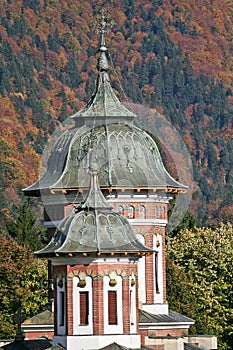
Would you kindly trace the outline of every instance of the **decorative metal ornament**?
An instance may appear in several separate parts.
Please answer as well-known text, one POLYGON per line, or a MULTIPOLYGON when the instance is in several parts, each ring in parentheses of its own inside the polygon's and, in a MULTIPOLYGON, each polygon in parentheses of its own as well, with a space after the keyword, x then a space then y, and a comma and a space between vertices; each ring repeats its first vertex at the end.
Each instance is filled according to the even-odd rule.
POLYGON ((109 284, 110 287, 112 287, 116 286, 117 282, 116 279, 110 279, 109 284))
POLYGON ((59 280, 58 285, 61 289, 63 286, 63 280, 59 280))
POLYGON ((98 12, 100 13, 98 17, 98 22, 94 22, 94 26, 98 28, 95 31, 95 33, 100 34, 108 34, 111 32, 111 28, 115 25, 115 22, 114 21, 110 21, 111 17, 108 13, 107 15, 107 10, 104 8, 103 8, 98 12))
POLYGON ((131 279, 131 287, 133 287, 134 286, 136 282, 135 279, 131 279))
POLYGON ((84 280, 80 280, 78 284, 78 287, 83 288, 86 286, 86 281, 84 280))

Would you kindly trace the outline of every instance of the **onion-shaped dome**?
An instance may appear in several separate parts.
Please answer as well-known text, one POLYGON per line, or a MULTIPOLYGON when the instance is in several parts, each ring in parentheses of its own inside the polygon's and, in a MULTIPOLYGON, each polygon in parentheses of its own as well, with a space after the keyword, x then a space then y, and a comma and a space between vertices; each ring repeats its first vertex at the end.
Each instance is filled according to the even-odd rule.
POLYGON ((172 178, 166 170, 163 164, 156 142, 143 130, 133 125, 136 116, 120 103, 111 86, 108 73, 108 66, 105 43, 103 41, 100 47, 100 55, 97 67, 99 71, 95 91, 89 103, 80 111, 72 117, 77 122, 75 127, 63 133, 54 145, 52 152, 48 161, 47 168, 43 176, 34 184, 24 190, 24 194, 39 196, 41 190, 74 190, 87 189, 89 184, 88 168, 91 156, 98 163, 99 173, 99 182, 102 189, 151 189, 155 190, 159 189, 173 191, 184 191, 186 187, 172 178))
POLYGON ((50 257, 62 255, 66 255, 99 254, 108 254, 141 255, 146 253, 150 254, 154 251, 146 247, 138 240, 131 226, 125 217, 113 211, 111 207, 104 197, 99 187, 97 177, 97 171, 93 169, 91 172, 91 182, 89 191, 86 199, 77 212, 63 219, 58 226, 56 231, 50 242, 46 247, 35 253, 39 257, 50 257))

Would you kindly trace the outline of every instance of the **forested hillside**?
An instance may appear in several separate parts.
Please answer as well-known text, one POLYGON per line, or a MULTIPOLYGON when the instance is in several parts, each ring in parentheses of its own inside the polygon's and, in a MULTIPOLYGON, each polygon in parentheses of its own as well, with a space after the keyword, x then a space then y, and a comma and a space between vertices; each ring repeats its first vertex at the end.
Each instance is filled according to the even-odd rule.
POLYGON ((3 223, 8 216, 14 204, 20 201, 22 187, 29 185, 38 177, 40 157, 49 136, 58 124, 82 107, 90 97, 94 87, 96 72, 96 49, 98 45, 98 37, 92 27, 101 4, 105 4, 116 24, 106 40, 117 74, 111 73, 112 84, 117 94, 121 96, 118 77, 130 102, 144 104, 164 114, 179 131, 192 156, 195 186, 190 210, 194 213, 201 224, 232 220, 233 204, 233 172, 232 168, 233 158, 232 124, 233 120, 233 42, 233 6, 231 0, 208 0, 204 1, 186 0, 120 0, 116 1, 52 0, 0 0, 0 7, 0 138, 1 152, 0 175, 1 188, 0 193, 1 219, 3 223))

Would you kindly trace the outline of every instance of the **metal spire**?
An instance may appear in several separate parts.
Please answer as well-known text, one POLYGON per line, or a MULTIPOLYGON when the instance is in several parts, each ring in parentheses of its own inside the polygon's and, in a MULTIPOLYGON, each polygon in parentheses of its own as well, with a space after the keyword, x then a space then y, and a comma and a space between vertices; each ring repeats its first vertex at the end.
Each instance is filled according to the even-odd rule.
POLYGON ((82 206, 80 207, 83 209, 90 209, 88 208, 95 209, 103 209, 112 210, 112 206, 108 203, 101 191, 99 186, 98 179, 98 165, 94 162, 91 161, 90 164, 89 171, 91 176, 90 183, 89 191, 85 200, 82 206))
POLYGON ((105 8, 100 9, 100 14, 98 17, 98 22, 94 25, 98 28, 94 31, 98 34, 100 34, 100 45, 99 50, 101 54, 98 61, 97 67, 99 71, 108 71, 109 66, 108 61, 106 55, 107 47, 106 47, 104 34, 109 34, 111 31, 111 29, 115 23, 115 22, 110 20, 111 16, 107 14, 107 12, 105 8))

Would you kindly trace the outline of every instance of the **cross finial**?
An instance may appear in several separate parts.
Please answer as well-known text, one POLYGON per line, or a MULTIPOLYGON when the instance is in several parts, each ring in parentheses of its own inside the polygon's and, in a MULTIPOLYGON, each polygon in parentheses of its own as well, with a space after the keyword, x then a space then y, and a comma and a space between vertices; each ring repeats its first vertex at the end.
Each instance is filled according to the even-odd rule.
POLYGON ((115 23, 115 22, 111 20, 111 17, 108 13, 107 15, 107 10, 104 8, 102 8, 99 12, 98 18, 98 22, 95 22, 94 24, 97 29, 94 32, 101 35, 101 39, 100 42, 102 47, 105 47, 105 43, 104 34, 109 34, 111 31, 111 29, 115 23))
POLYGON ((96 23, 96 27, 99 27, 94 31, 98 34, 109 34, 111 31, 111 29, 115 23, 114 21, 110 21, 111 17, 108 13, 107 15, 107 10, 104 8, 103 8, 99 11, 100 13, 98 17, 98 23, 96 23))

